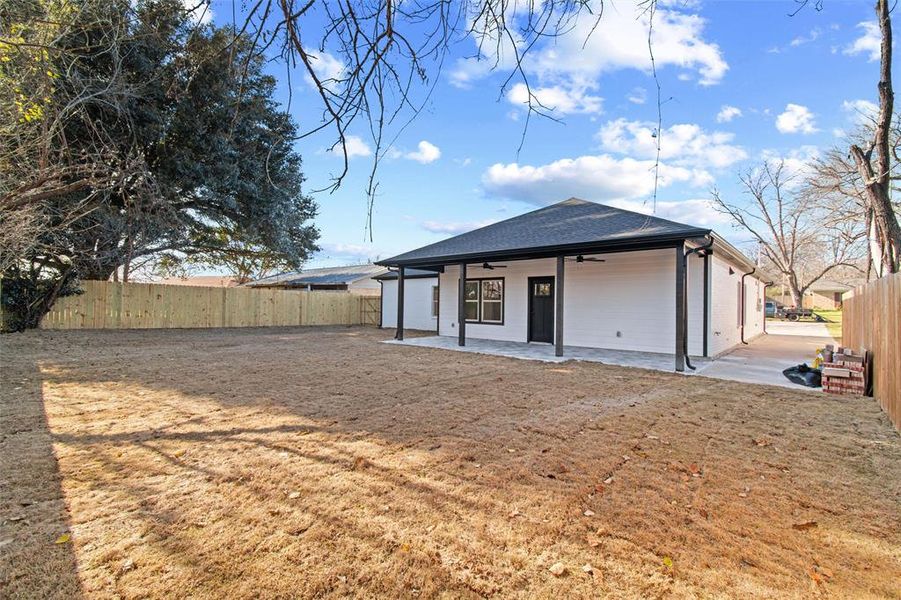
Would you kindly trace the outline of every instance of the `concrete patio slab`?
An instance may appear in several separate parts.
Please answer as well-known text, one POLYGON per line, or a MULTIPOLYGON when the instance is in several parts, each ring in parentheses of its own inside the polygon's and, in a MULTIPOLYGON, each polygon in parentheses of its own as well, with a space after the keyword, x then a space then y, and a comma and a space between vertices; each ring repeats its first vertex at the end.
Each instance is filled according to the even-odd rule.
POLYGON ((830 337, 827 327, 824 323, 816 322, 796 322, 772 320, 767 320, 766 325, 767 334, 786 336, 817 337, 830 337))
MULTIPOLYGON (((673 372, 675 364, 674 354, 616 350, 566 346, 563 357, 555 357, 555 347, 550 344, 515 342, 475 339, 466 339, 466 346, 459 346, 456 337, 444 336, 411 337, 402 341, 386 340, 385 343, 405 345, 509 357, 519 359, 558 363, 570 360, 574 360, 673 372)), ((705 359, 691 358, 692 362, 696 367, 709 361, 705 359)))
POLYGON ((812 364, 816 349, 835 342, 832 338, 823 336, 803 336, 794 334, 788 335, 780 335, 768 334, 757 338, 745 346, 738 347, 728 354, 721 356, 698 369, 697 374, 713 378, 815 391, 820 388, 807 388, 790 382, 782 373, 784 369, 803 363, 812 364))
MULTIPOLYGON (((792 383, 781 374, 784 369, 805 362, 810 365, 814 358, 816 349, 835 341, 828 337, 791 335, 765 335, 757 338, 747 345, 737 348, 730 353, 714 359, 704 359, 693 357, 691 360, 697 371, 686 370, 685 375, 698 375, 727 380, 815 391, 792 383)), ((549 344, 514 342, 476 339, 468 339, 465 347, 458 346, 456 337, 442 336, 411 337, 402 341, 387 340, 383 343, 501 356, 518 359, 557 363, 574 360, 649 369, 674 373, 674 354, 614 350, 566 346, 563 357, 555 357, 554 346, 549 344)))

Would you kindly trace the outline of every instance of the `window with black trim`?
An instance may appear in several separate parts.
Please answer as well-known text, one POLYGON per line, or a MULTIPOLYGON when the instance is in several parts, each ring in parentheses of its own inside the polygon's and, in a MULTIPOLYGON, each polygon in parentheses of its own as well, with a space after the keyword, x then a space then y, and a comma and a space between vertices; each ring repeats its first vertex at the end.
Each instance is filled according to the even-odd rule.
POLYGON ((537 297, 547 297, 551 296, 551 284, 546 282, 540 283, 534 283, 534 290, 533 295, 537 297))
POLYGON ((435 284, 432 288, 431 317, 437 317, 439 313, 439 287, 435 284))
POLYGON ((467 322, 491 324, 503 324, 504 282, 504 278, 486 278, 482 279, 467 279, 465 283, 465 291, 464 295, 465 305, 465 314, 467 322))

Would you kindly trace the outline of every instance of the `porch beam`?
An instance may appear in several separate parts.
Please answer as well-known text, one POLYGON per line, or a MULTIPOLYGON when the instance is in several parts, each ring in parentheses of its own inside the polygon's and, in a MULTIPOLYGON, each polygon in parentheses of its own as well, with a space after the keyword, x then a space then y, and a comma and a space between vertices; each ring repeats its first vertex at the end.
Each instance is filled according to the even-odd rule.
POLYGON ((395 339, 400 340, 404 340, 404 301, 405 279, 405 267, 400 266, 398 270, 397 306, 396 332, 395 339))
POLYGON ((561 255, 557 256, 556 275, 556 283, 555 287, 556 291, 555 324, 555 355, 559 357, 563 356, 564 337, 563 333, 564 321, 564 273, 565 257, 561 255))
POLYGON ((466 326, 465 295, 467 268, 466 263, 460 263, 460 271, 458 295, 458 346, 465 346, 465 330, 466 326))
POLYGON ((675 370, 678 372, 684 372, 685 368, 685 336, 686 278, 684 243, 676 246, 675 251, 675 361, 675 370))

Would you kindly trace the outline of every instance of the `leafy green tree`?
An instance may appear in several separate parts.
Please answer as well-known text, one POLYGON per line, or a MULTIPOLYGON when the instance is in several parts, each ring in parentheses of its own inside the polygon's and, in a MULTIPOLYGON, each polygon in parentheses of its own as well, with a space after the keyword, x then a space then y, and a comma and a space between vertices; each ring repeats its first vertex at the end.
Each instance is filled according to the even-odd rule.
MULTIPOLYGON (((289 266, 299 266, 316 248, 315 203, 301 191, 304 180, 300 156, 292 149, 297 126, 273 99, 277 82, 264 72, 264 59, 250 40, 229 30, 195 23, 180 0, 20 0, 0 8, 0 100, 19 102, 0 114, 0 222, 14 224, 21 235, 0 235, 0 264, 5 278, 47 279, 53 284, 24 286, 37 292, 69 289, 55 283, 64 278, 106 279, 120 269, 128 276, 133 262, 155 256, 213 257, 236 242, 289 266)), ((52 300, 32 298, 27 304, 50 307, 52 300)))
POLYGON ((189 255, 174 253, 167 253, 155 261, 155 272, 166 277, 179 276, 188 276, 192 271, 206 269, 216 269, 232 276, 239 285, 271 275, 277 272, 289 270, 296 266, 288 261, 279 253, 259 245, 253 245, 246 242, 247 236, 242 232, 223 227, 216 234, 216 244, 210 244, 210 250, 189 255))

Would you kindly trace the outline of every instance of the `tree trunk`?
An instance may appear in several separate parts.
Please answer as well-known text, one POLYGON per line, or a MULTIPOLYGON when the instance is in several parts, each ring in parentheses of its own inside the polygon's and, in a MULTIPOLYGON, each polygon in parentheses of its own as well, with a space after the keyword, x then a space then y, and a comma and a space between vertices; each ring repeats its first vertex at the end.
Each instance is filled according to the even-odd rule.
POLYGON ((795 274, 788 274, 788 283, 794 307, 797 308, 801 308, 803 304, 803 294, 804 290, 801 288, 799 283, 795 274))
POLYGON ((801 308, 803 305, 803 294, 796 285, 791 285, 790 290, 794 307, 797 308, 801 308))
POLYGON ((871 147, 866 151, 856 144, 851 146, 850 152, 865 186, 865 199, 872 218, 873 236, 878 252, 872 253, 877 277, 897 272, 901 266, 901 230, 891 202, 890 178, 891 170, 890 135, 892 122, 894 98, 891 74, 892 52, 892 32, 890 11, 888 0, 877 0, 876 7, 877 19, 881 33, 881 53, 880 76, 878 87, 880 112, 876 120, 874 138, 871 147))

